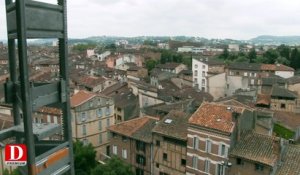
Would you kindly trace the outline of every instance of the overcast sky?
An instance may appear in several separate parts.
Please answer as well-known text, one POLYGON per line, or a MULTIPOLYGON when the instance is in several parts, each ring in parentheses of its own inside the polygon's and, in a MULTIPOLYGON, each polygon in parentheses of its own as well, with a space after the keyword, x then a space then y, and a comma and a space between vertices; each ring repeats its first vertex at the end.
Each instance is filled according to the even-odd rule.
MULTIPOLYGON (((69 37, 76 38, 82 38, 90 36, 110 35, 119 36, 143 36, 147 35, 156 36, 169 36, 180 35, 195 36, 211 38, 220 38, 249 39, 257 36, 266 34, 271 35, 300 35, 300 0, 68 0, 68 17, 69 37)), ((4 0, 0 0, 0 39, 6 39, 6 21, 4 0)), ((42 0, 48 2, 57 2, 54 0, 42 0)))

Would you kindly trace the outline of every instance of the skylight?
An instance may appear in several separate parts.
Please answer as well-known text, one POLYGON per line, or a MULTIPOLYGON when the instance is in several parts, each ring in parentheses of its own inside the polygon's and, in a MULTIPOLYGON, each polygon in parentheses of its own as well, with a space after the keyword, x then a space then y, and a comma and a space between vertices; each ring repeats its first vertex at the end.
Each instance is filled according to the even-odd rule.
POLYGON ((166 119, 164 122, 164 123, 169 124, 172 122, 172 119, 166 119))

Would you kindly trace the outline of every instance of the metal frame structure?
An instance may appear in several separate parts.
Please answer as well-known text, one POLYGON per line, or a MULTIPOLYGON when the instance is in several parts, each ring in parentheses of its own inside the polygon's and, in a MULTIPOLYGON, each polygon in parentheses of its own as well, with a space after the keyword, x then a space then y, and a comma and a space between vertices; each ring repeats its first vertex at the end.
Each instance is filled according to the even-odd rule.
POLYGON ((72 175, 74 175, 73 148, 72 139, 70 105, 68 79, 69 81, 68 70, 67 23, 67 15, 66 0, 57 0, 57 5, 29 0, 6 0, 7 27, 9 56, 9 65, 10 77, 5 84, 5 102, 13 104, 14 127, 0 131, 0 141, 8 138, 15 137, 17 143, 25 143, 27 147, 27 167, 19 168, 22 174, 36 175, 61 174, 68 172, 72 175), (37 38, 57 38, 59 42, 59 52, 60 80, 53 83, 45 83, 35 84, 29 81, 29 72, 27 50, 27 39, 34 39, 37 38), (32 113, 41 106, 57 104, 61 107, 63 119, 62 126, 55 124, 34 124, 32 118, 32 113), (62 130, 63 130, 63 140, 59 141, 49 140, 42 140, 62 130), (17 39, 18 59, 16 55, 16 41, 17 39))

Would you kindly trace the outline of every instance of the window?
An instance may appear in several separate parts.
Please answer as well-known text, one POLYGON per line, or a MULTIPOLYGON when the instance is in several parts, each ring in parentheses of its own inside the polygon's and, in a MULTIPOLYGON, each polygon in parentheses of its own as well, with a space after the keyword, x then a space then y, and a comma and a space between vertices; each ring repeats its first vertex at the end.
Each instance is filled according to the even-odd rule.
POLYGON ((144 171, 142 169, 138 168, 136 168, 136 175, 144 175, 144 171))
POLYGON ((182 166, 186 166, 186 159, 181 159, 181 164, 182 166))
POLYGON ((101 134, 100 132, 99 137, 98 143, 101 144, 102 144, 102 132, 101 134))
POLYGON ((198 169, 198 158, 195 156, 193 156, 192 159, 192 166, 194 169, 198 169))
POLYGON ((210 140, 206 140, 206 152, 209 153, 211 152, 211 141, 210 140))
POLYGON ((89 106, 92 107, 93 107, 93 102, 89 102, 89 106))
POLYGON ((243 165, 244 164, 242 160, 243 159, 237 158, 236 161, 237 165, 243 165))
POLYGON ((199 138, 198 137, 194 137, 193 140, 193 149, 199 149, 199 138))
POLYGON ((97 115, 98 117, 102 117, 102 109, 97 109, 97 115))
POLYGON ((224 175, 224 171, 225 172, 223 168, 224 166, 220 164, 217 164, 216 174, 219 175, 224 175))
POLYGON ((107 107, 106 110, 106 116, 110 116, 111 114, 110 107, 107 107))
POLYGON ((138 151, 142 151, 145 152, 145 146, 146 146, 144 142, 138 141, 136 141, 136 148, 138 151))
POLYGON ((122 149, 122 158, 127 159, 127 150, 126 149, 122 149))
POLYGON ((204 65, 202 65, 202 69, 205 69, 207 67, 204 65))
POLYGON ((82 135, 86 135, 86 125, 82 125, 82 135))
POLYGON ((82 141, 84 146, 85 144, 85 146, 88 145, 88 140, 87 139, 83 139, 82 141))
MULTIPOLYGON (((51 123, 51 116, 49 115, 47 115, 47 123, 51 123)), ((37 123, 37 122, 36 121, 36 123, 37 123)))
POLYGON ((159 168, 159 163, 156 163, 156 168, 159 168))
POLYGON ((194 76, 197 76, 198 75, 198 71, 196 69, 194 72, 194 76))
POLYGON ((81 115, 81 120, 82 122, 86 120, 87 117, 86 112, 82 112, 81 115))
POLYGON ((208 173, 210 172, 210 160, 205 160, 205 172, 208 173))
POLYGON ((167 153, 163 153, 163 160, 166 161, 167 161, 168 157, 167 153))
POLYGON ((199 80, 196 78, 194 78, 194 82, 197 82, 199 80))
POLYGON ((122 137, 122 141, 125 142, 127 141, 127 137, 123 136, 122 137))
POLYGON ((108 127, 110 126, 110 118, 107 118, 106 121, 107 128, 108 127))
POLYGON ((286 108, 286 104, 282 103, 281 104, 281 109, 285 109, 286 108))
POLYGON ((57 116, 55 116, 53 117, 54 121, 54 124, 58 124, 58 120, 57 116))
POLYGON ((195 63, 194 68, 198 68, 198 65, 196 64, 195 63))
POLYGON ((156 140, 156 146, 160 146, 160 141, 158 140, 156 140))
POLYGON ((113 154, 117 155, 117 146, 115 145, 113 145, 113 154))
POLYGON ((205 86, 205 79, 202 79, 202 86, 205 86))
POLYGON ((222 144, 220 145, 219 146, 219 155, 224 157, 225 156, 226 158, 227 154, 227 150, 226 145, 222 144))
POLYGON ((136 157, 136 163, 142 165, 144 165, 145 167, 146 163, 146 160, 144 156, 137 154, 136 157))
POLYGON ((100 119, 98 122, 98 128, 101 132, 102 128, 102 121, 100 119))
POLYGON ((205 71, 202 71, 202 77, 205 77, 205 71))
POLYGON ((259 171, 263 171, 264 167, 263 165, 259 164, 256 163, 255 166, 255 170, 259 171))

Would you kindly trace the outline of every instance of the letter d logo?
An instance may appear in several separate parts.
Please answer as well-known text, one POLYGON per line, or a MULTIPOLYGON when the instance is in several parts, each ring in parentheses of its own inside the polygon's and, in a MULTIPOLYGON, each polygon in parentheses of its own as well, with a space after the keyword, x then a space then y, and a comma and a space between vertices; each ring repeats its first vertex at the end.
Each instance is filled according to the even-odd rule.
POLYGON ((26 165, 27 161, 27 148, 25 144, 9 144, 5 146, 5 163, 8 165, 13 165, 22 166, 26 165))

